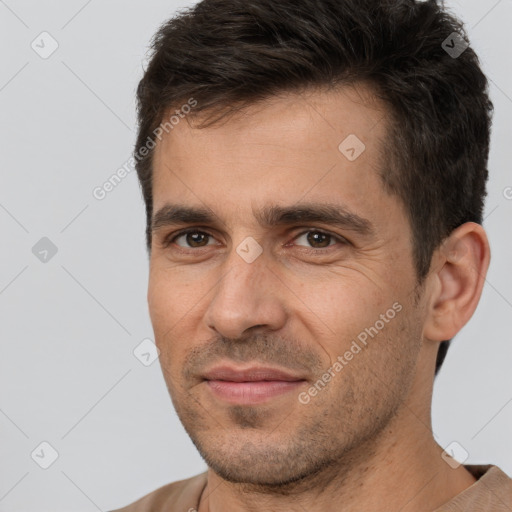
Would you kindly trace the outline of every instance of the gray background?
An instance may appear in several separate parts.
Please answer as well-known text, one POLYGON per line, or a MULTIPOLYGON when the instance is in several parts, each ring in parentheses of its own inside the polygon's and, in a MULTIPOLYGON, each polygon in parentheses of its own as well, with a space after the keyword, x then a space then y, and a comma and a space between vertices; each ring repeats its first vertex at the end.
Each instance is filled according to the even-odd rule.
MULTIPOLYGON (((136 130, 134 96, 148 42, 159 25, 187 2, 166 1, 76 0, 0 0, 1 67, 0 72, 1 151, 0 224, 2 239, 0 274, 1 357, 0 364, 0 511, 90 511, 115 509, 166 483, 194 475, 206 468, 176 417, 157 362, 145 367, 132 353, 143 339, 153 337, 146 304, 148 264, 144 246, 144 209, 134 171, 101 201, 91 194, 130 158, 136 130), (42 469, 30 455, 45 440, 60 454, 48 469, 42 469), (51 40, 41 43, 38 35, 47 30, 60 46, 45 60, 30 47, 33 40, 48 51, 51 40), (45 236, 57 247, 57 253, 43 262, 31 250, 45 236)), ((469 453, 468 463, 495 463, 512 476, 512 374, 510 370, 512 346, 508 319, 512 317, 511 229, 512 209, 512 177, 510 172, 512 101, 511 43, 512 0, 461 0, 448 3, 462 16, 491 83, 491 95, 496 109, 492 140, 489 189, 485 223, 492 249, 492 261, 479 309, 454 342, 436 385, 433 406, 434 434, 443 447, 457 440, 469 453)), ((44 447, 38 452, 41 460, 51 455, 44 447)))

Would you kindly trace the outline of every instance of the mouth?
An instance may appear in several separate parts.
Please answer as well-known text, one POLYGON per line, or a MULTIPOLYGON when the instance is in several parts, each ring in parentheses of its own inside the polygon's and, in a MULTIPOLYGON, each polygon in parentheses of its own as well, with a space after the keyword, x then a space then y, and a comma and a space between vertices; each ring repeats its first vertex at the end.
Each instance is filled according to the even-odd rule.
POLYGON ((212 369, 204 374, 203 378, 211 392, 218 398, 231 404, 254 404, 267 402, 271 399, 298 389, 308 381, 301 375, 295 375, 279 368, 254 366, 246 368, 238 368, 224 365, 212 369))

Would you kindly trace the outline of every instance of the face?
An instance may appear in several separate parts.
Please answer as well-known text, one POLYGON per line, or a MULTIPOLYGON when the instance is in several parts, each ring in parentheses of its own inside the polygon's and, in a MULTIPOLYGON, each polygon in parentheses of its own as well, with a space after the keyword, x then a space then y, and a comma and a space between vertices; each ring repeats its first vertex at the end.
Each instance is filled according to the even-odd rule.
POLYGON ((404 402, 410 401, 422 340, 422 310, 413 303, 416 278, 412 258, 411 233, 401 202, 384 191, 377 173, 383 164, 382 148, 386 132, 386 111, 362 85, 333 91, 280 95, 208 128, 195 128, 196 123, 183 120, 156 146, 154 164, 154 222, 148 296, 149 308, 164 377, 180 420, 209 467, 228 481, 274 486, 304 479, 355 457, 403 414, 404 402))

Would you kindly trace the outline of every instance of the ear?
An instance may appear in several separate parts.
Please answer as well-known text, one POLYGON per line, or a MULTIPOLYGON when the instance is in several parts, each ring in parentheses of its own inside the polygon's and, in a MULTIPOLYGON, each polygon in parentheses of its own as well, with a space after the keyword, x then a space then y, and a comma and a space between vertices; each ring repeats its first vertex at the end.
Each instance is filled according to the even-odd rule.
POLYGON ((433 254, 432 270, 427 278, 430 282, 430 294, 428 310, 424 325, 424 338, 435 341, 444 341, 453 338, 469 320, 473 314, 479 302, 490 260, 490 248, 485 231, 480 224, 469 222, 457 227, 433 254))

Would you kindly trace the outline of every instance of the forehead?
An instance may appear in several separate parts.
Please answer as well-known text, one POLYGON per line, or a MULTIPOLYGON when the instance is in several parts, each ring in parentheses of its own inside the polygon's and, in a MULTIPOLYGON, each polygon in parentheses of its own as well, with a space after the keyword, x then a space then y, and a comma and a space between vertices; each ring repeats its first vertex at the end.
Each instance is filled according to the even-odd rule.
POLYGON ((334 90, 310 90, 306 92, 283 94, 250 106, 238 113, 206 128, 197 127, 202 117, 183 119, 156 145, 153 168, 153 211, 157 212, 167 204, 185 203, 210 207, 218 214, 227 217, 235 215, 247 222, 257 222, 255 205, 290 205, 304 200, 320 203, 339 204, 352 212, 378 219, 386 202, 397 202, 384 192, 377 173, 385 164, 385 142, 387 126, 386 110, 366 86, 343 86, 334 90))

